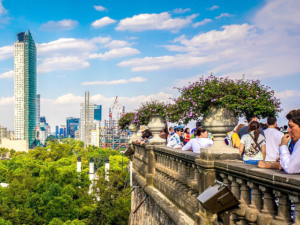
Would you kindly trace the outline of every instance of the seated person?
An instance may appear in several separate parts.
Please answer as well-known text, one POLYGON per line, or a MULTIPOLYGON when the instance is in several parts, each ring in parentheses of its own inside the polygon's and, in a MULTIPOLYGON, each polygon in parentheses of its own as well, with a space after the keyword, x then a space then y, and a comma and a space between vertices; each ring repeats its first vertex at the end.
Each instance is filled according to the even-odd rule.
POLYGON ((239 148, 241 157, 243 154, 243 159, 244 163, 250 164, 257 165, 259 161, 264 160, 265 160, 266 154, 266 147, 264 135, 260 134, 259 127, 259 123, 256 121, 252 121, 249 125, 249 133, 245 135, 242 136, 240 143, 240 148, 239 148))
POLYGON ((185 151, 191 149, 192 149, 192 151, 196 153, 200 153, 200 149, 203 148, 211 146, 213 143, 213 141, 208 138, 209 136, 209 134, 204 128, 198 127, 196 131, 196 138, 190 140, 190 141, 181 149, 185 151))
POLYGON ((181 126, 179 126, 174 128, 175 132, 170 138, 168 144, 167 142, 167 147, 169 147, 177 149, 181 149, 182 147, 182 143, 180 139, 181 135, 182 137, 183 131, 183 127, 181 126))

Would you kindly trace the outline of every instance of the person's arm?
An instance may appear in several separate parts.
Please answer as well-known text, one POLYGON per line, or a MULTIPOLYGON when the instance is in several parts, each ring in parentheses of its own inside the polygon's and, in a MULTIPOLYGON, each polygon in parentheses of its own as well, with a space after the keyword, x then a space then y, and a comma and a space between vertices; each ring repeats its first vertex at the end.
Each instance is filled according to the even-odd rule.
POLYGON ((241 157, 244 150, 245 145, 241 143, 239 147, 239 153, 241 157))
POLYGON ((279 147, 280 155, 280 163, 284 171, 289 174, 298 173, 300 173, 300 165, 299 161, 300 155, 300 143, 296 143, 292 155, 290 155, 287 145, 290 139, 291 139, 289 134, 285 134, 282 139, 280 149, 279 147))
POLYGON ((261 146, 261 150, 263 155, 263 161, 265 161, 266 155, 266 145, 265 144, 261 146))
POLYGON ((193 141, 191 141, 187 142, 188 143, 184 146, 183 146, 182 150, 186 151, 187 150, 192 149, 192 147, 191 142, 193 141))

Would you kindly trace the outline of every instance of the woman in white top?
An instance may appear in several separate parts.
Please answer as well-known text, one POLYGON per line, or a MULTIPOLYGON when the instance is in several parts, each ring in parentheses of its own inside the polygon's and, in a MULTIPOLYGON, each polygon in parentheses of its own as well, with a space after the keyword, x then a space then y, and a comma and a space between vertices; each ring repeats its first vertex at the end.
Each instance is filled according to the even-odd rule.
POLYGON ((197 137, 192 139, 188 142, 187 143, 187 144, 181 149, 185 151, 191 149, 196 153, 200 153, 200 149, 203 148, 211 146, 213 143, 213 141, 208 138, 209 134, 206 130, 200 127, 198 127, 196 131, 196 133, 197 137))
POLYGON ((260 135, 259 127, 259 123, 256 121, 252 121, 249 125, 248 127, 249 133, 245 135, 242 136, 240 143, 239 152, 242 157, 243 155, 243 159, 244 163, 250 164, 257 165, 259 161, 265 160, 266 154, 266 145, 265 138, 261 133, 260 135))

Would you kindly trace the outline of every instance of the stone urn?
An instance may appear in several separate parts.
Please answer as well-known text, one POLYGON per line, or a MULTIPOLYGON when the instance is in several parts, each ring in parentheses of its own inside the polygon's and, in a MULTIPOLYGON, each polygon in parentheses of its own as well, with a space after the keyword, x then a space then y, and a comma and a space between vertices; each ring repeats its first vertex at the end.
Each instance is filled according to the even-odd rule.
POLYGON ((133 135, 130 137, 129 142, 130 143, 134 142, 140 138, 137 136, 138 127, 136 125, 132 124, 130 124, 128 128, 129 128, 129 129, 132 133, 133 135))
POLYGON ((150 144, 154 144, 161 145, 166 144, 166 139, 164 139, 159 136, 162 130, 165 128, 166 124, 161 117, 157 114, 155 115, 150 117, 150 120, 148 126, 150 130, 153 134, 153 138, 149 140, 150 144))
POLYGON ((214 138, 214 144, 208 148, 232 149, 234 149, 232 147, 228 147, 225 143, 225 137, 228 132, 232 131, 237 124, 238 120, 233 111, 223 108, 217 108, 213 107, 209 110, 208 114, 203 117, 202 123, 202 127, 208 131, 209 132, 211 132, 214 138))

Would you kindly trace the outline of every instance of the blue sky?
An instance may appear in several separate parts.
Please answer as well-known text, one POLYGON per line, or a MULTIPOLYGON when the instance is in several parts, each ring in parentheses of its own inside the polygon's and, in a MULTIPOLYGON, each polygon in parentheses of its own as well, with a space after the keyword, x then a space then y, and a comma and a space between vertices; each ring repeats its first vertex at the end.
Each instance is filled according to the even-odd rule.
POLYGON ((171 87, 182 86, 197 79, 201 75, 207 75, 211 72, 218 76, 229 76, 233 78, 241 78, 244 73, 248 79, 261 79, 263 83, 275 89, 277 97, 281 99, 285 110, 280 116, 279 123, 286 123, 284 116, 290 109, 299 108, 300 104, 299 98, 300 22, 300 2, 296 0, 288 0, 284 2, 280 0, 267 1, 263 0, 241 1, 237 0, 227 1, 201 1, 197 0, 189 1, 117 1, 113 0, 97 1, 88 0, 84 1, 36 1, 0 0, 0 124, 13 130, 13 44, 16 40, 16 33, 30 29, 38 47, 38 91, 41 95, 41 115, 45 116, 52 127, 63 124, 67 116, 79 116, 80 104, 83 100, 84 91, 88 90, 94 103, 104 105, 103 117, 108 117, 108 108, 113 102, 115 96, 119 95, 119 103, 126 106, 127 111, 137 108, 141 102, 155 98, 163 101, 178 95, 171 87))

